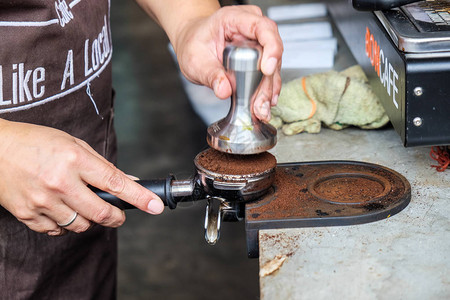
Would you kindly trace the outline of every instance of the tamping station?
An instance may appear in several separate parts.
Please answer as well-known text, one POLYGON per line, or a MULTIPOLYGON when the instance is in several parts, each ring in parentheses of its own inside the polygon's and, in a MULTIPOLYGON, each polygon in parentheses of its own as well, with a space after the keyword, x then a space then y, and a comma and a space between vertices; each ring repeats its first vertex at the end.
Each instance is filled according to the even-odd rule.
MULTIPOLYGON (((263 229, 354 225, 385 219, 399 212, 407 206, 411 197, 411 188, 409 183, 401 174, 382 166, 358 161, 335 161, 299 162, 284 164, 277 164, 275 157, 267 151, 276 145, 276 129, 258 120, 252 113, 252 105, 262 78, 259 68, 260 51, 255 44, 228 45, 224 52, 224 66, 233 89, 230 111, 225 118, 211 125, 207 131, 207 140, 211 148, 199 153, 194 160, 196 171, 192 179, 184 180, 177 180, 171 175, 164 179, 137 181, 142 185, 156 193, 171 210, 180 202, 206 200, 205 238, 208 243, 215 244, 219 237, 221 222, 241 220, 245 218, 247 238, 248 257, 258 257, 258 231, 263 229)), ((115 206, 123 209, 135 207, 107 193, 96 190, 98 195, 115 206)))
MULTIPOLYGON (((232 86, 231 106, 228 115, 223 119, 211 125, 207 131, 207 143, 214 149, 208 149, 198 154, 194 160, 196 171, 192 179, 184 180, 176 180, 173 174, 164 179, 137 181, 142 185, 157 194, 168 208, 174 209, 179 202, 207 200, 205 223, 205 238, 208 243, 215 244, 219 237, 221 221, 241 220, 244 216, 245 203, 257 199, 263 195, 272 187, 275 177, 276 160, 274 156, 265 151, 275 146, 277 132, 275 128, 258 120, 252 113, 252 103, 256 95, 262 76, 260 69, 260 48, 255 43, 247 41, 240 44, 229 45, 224 49, 223 63, 232 86), (237 165, 239 170, 234 169, 237 165)), ((123 210, 134 207, 112 195, 94 188, 93 189, 100 197, 123 210)))

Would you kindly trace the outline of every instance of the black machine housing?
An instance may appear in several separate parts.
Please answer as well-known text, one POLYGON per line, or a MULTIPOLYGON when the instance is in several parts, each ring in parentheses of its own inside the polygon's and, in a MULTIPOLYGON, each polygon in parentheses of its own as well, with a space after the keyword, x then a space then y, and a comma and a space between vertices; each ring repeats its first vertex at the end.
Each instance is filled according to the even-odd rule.
POLYGON ((385 10, 404 5, 414 2, 417 2, 417 0, 364 0, 353 0, 353 5, 355 9, 363 11, 368 11, 385 10))
MULTIPOLYGON (((422 21, 427 17, 419 16, 416 21, 418 10, 432 2, 430 1, 384 1, 353 0, 353 4, 346 0, 334 0, 328 2, 329 13, 337 28, 357 62, 363 69, 368 77, 373 90, 382 103, 395 129, 400 136, 405 147, 418 146, 450 145, 450 22, 435 24, 422 21), (390 7, 399 2, 416 2, 402 7, 381 11, 370 12, 366 11, 357 11, 354 7, 362 9, 369 9, 371 5, 375 7, 385 7, 388 3, 393 3, 390 7)), ((440 0, 445 4, 450 4, 449 0, 440 0)))

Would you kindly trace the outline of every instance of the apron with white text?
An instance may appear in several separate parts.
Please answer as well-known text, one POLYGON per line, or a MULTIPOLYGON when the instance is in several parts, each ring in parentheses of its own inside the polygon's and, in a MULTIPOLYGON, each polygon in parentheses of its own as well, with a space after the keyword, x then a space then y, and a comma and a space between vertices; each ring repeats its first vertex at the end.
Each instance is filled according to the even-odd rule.
MULTIPOLYGON (((112 50, 109 19, 109 0, 15 0, 11 1, 0 1, 0 118, 52 127, 62 130, 89 143, 96 151, 115 163, 115 135, 112 127, 113 111, 111 80, 111 62, 112 50)), ((115 299, 117 252, 117 230, 96 226, 81 234, 69 233, 60 237, 52 237, 32 231, 0 206, 0 299, 115 299)))

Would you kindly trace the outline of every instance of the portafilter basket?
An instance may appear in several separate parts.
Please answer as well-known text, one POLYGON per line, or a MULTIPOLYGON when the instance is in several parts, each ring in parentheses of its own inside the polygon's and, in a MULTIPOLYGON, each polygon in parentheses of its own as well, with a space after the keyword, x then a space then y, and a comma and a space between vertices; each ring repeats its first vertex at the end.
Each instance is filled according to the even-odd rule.
MULTIPOLYGON (((255 200, 264 195, 271 187, 275 179, 275 174, 276 162, 272 167, 262 171, 236 175, 231 174, 217 173, 200 163, 200 159, 201 155, 208 155, 208 151, 216 151, 212 149, 208 149, 199 153, 194 160, 196 171, 194 175, 191 179, 181 180, 176 180, 173 175, 169 175, 165 178, 161 179, 140 180, 136 181, 159 196, 165 205, 172 209, 176 209, 178 202, 192 202, 202 200, 207 200, 205 223, 205 237, 208 243, 215 244, 219 237, 220 225, 222 219, 228 221, 235 220, 239 220, 243 218, 243 209, 242 205, 247 202, 255 200)), ((94 187, 90 187, 98 196, 113 205, 121 209, 133 209, 135 207, 115 196, 94 187)), ((271 155, 267 153, 263 155, 271 155)))

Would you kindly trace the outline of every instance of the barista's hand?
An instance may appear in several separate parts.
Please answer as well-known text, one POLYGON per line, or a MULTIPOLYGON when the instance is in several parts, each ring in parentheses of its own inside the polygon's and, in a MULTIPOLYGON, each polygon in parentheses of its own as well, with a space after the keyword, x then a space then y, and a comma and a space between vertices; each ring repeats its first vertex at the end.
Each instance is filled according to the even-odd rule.
POLYGON ((270 120, 270 107, 276 105, 281 86, 280 70, 283 47, 275 22, 263 16, 261 10, 255 6, 228 6, 220 9, 210 16, 196 18, 184 23, 177 35, 173 34, 171 39, 183 74, 191 81, 211 87, 214 91, 217 97, 224 99, 230 96, 232 92, 231 84, 227 78, 222 62, 223 52, 227 42, 246 40, 257 41, 263 48, 261 63, 261 67, 264 77, 254 104, 254 113, 260 119, 267 122, 270 120))
POLYGON ((55 235, 63 234, 66 229, 76 232, 82 232, 87 230, 93 222, 109 227, 119 227, 125 220, 125 215, 123 211, 105 202, 93 193, 87 186, 89 184, 117 196, 144 211, 154 214, 160 214, 164 208, 160 199, 154 194, 132 180, 97 153, 86 143, 58 130, 41 126, 0 120, 0 194, 0 204, 31 229, 35 231, 55 235), (64 228, 59 227, 57 223, 64 224, 72 218, 76 211, 78 216, 72 224, 64 228))

